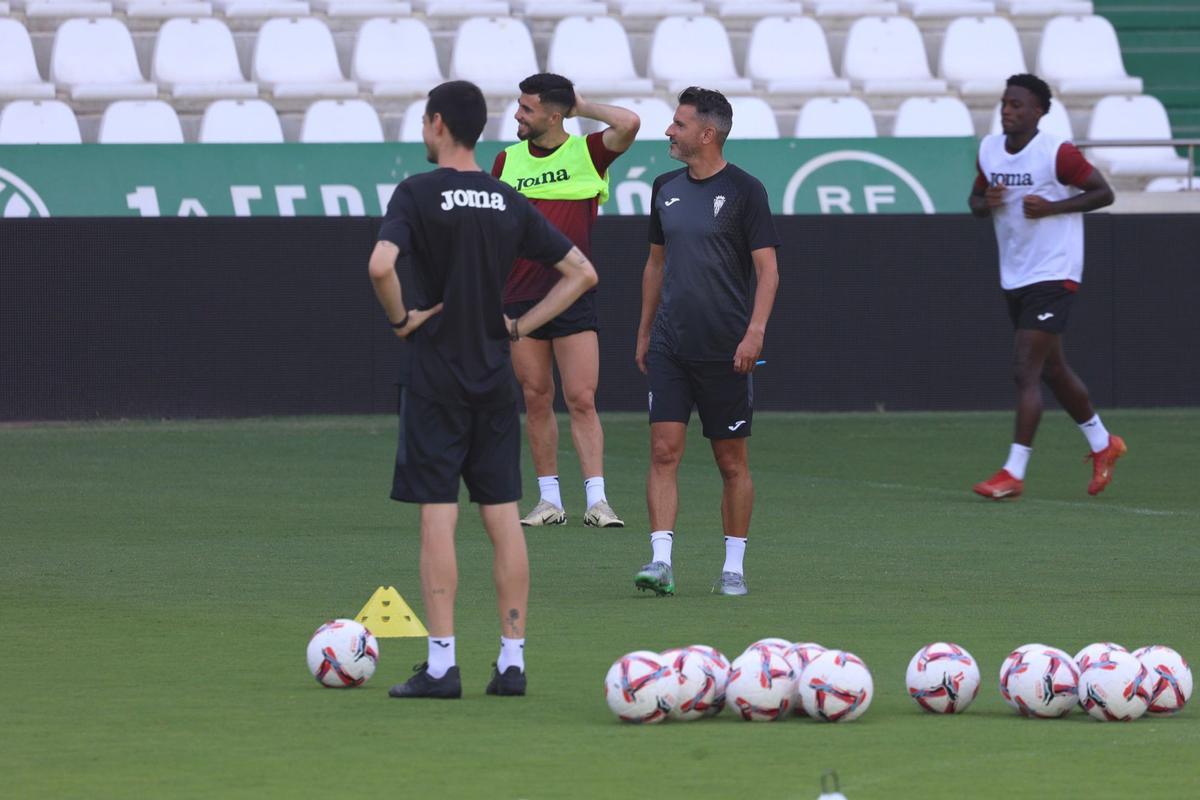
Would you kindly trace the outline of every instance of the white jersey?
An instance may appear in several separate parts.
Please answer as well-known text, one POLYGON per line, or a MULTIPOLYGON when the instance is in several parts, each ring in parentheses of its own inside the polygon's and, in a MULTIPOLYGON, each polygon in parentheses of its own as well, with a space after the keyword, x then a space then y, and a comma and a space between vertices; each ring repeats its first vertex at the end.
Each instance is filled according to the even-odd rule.
POLYGON ((1040 130, 1019 153, 1007 153, 1004 134, 984 136, 979 147, 979 168, 990 186, 1002 181, 1007 188, 1003 206, 992 211, 998 245, 1002 289, 1009 290, 1044 281, 1067 280, 1082 283, 1083 261, 1083 213, 1058 214, 1038 219, 1025 218, 1022 201, 1027 195, 1036 194, 1051 202, 1062 200, 1080 193, 1078 189, 1060 182, 1058 172, 1058 154, 1065 140, 1040 130))

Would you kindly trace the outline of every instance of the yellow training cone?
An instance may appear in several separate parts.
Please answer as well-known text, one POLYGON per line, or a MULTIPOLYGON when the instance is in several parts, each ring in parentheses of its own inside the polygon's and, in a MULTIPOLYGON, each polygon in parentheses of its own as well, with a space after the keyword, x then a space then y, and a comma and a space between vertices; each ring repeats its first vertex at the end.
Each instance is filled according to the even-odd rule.
POLYGON ((428 631, 410 607, 393 586, 385 587, 380 586, 372 595, 365 605, 354 618, 364 625, 378 638, 417 637, 428 637, 428 631))

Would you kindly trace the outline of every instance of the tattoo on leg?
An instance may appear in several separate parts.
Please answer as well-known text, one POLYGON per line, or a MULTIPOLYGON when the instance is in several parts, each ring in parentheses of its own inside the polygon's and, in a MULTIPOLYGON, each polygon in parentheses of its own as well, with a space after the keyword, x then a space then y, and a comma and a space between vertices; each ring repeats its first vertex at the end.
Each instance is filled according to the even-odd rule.
POLYGON ((520 638, 520 615, 516 608, 509 609, 506 621, 508 632, 512 635, 508 638, 520 638))

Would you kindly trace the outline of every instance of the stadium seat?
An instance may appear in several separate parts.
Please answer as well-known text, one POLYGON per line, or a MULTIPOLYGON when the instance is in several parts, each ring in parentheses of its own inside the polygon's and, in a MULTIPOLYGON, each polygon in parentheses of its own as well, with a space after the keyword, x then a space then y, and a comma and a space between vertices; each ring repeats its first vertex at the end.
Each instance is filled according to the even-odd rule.
POLYGON ((887 17, 873 16, 856 20, 849 30, 844 51, 842 75, 854 82, 868 95, 925 95, 946 93, 946 82, 932 77, 921 33, 914 22, 906 17, 893 16, 887 17))
POLYGON ((867 16, 884 16, 898 13, 898 7, 896 2, 879 2, 875 0, 808 0, 806 7, 818 18, 831 18, 846 17, 851 18, 867 16))
POLYGON ((201 120, 198 141, 202 143, 282 143, 284 138, 277 112, 268 102, 259 99, 243 100, 228 99, 213 102, 206 109, 201 120))
POLYGON ((1126 73, 1116 33, 1111 23, 1102 16, 1060 16, 1050 20, 1044 28, 1039 47, 1037 62, 1038 75, 1057 88, 1059 94, 1071 96, 1100 96, 1114 94, 1139 94, 1142 90, 1142 80, 1126 73))
POLYGON ((157 85, 145 81, 138 63, 131 35, 123 23, 111 18, 96 19, 70 19, 59 26, 54 38, 50 66, 50 79, 73 100, 148 99, 158 97, 157 85))
POLYGON ((428 17, 459 17, 490 16, 507 17, 510 13, 510 8, 508 2, 494 2, 490 0, 414 0, 414 9, 422 12, 428 17))
POLYGON ((473 17, 462 22, 456 32, 450 64, 450 79, 468 80, 477 84, 487 96, 511 97, 517 95, 519 82, 530 75, 541 71, 538 66, 531 35, 523 21, 512 18, 493 18, 473 17), (496 54, 503 54, 503 58, 498 58, 496 54))
POLYGON ((112 4, 106 0, 29 0, 25 5, 25 15, 29 19, 62 18, 60 19, 111 16, 113 12, 112 4))
POLYGON ((372 105, 363 100, 334 100, 318 100, 308 108, 302 122, 299 141, 306 143, 363 142, 384 142, 383 131, 378 115, 372 105))
POLYGON ((114 0, 114 9, 123 12, 129 19, 160 19, 206 17, 211 16, 213 12, 212 3, 204 0, 114 0))
POLYGON ((942 42, 939 60, 939 76, 945 80, 966 99, 994 101, 1003 94, 1008 76, 1028 72, 1017 30, 1008 19, 997 16, 984 17, 965 17, 953 20, 947 28, 942 42))
POLYGON ((893 137, 975 137, 975 132, 970 111, 962 101, 955 97, 920 97, 907 99, 900 104, 894 122, 893 137))
POLYGON ((0 18, 0 98, 21 98, 30 99, 55 97, 55 89, 53 84, 43 81, 38 70, 30 36, 22 24, 14 19, 0 18))
POLYGON ((82 140, 77 120, 70 107, 65 103, 55 100, 14 100, 0 109, 0 144, 79 144, 82 140))
POLYGON ((112 103, 105 110, 101 118, 97 142, 103 144, 182 144, 184 139, 179 119, 174 109, 163 100, 125 100, 112 103))
POLYGON ((767 17, 755 23, 748 46, 745 75, 769 95, 799 95, 848 94, 851 87, 850 81, 839 78, 835 75, 824 31, 814 19, 806 17, 767 17))
MULTIPOLYGON (((1071 141, 1075 139, 1072 122, 1064 104, 1060 101, 1053 100, 1049 111, 1039 122, 1039 129, 1071 141)), ((996 102, 989 130, 990 135, 1002 133, 1001 116, 1001 104, 996 102)))
POLYGON ((705 5, 709 13, 721 18, 748 18, 781 17, 800 16, 804 11, 803 3, 796 0, 705 0, 705 5))
POLYGON ((629 109, 637 113, 640 119, 640 127, 637 137, 638 141, 646 141, 665 140, 665 131, 672 123, 674 115, 674 107, 658 97, 623 97, 612 100, 612 104, 629 109))
POLYGON ((280 17, 306 17, 310 12, 309 3, 298 0, 212 0, 214 6, 220 10, 225 17, 232 19, 241 18, 280 17))
POLYGON ((402 116, 398 137, 399 142, 422 142, 423 115, 427 104, 427 99, 424 98, 412 101, 406 108, 402 116))
POLYGON ((815 98, 808 101, 803 105, 798 116, 794 133, 796 138, 872 138, 878 135, 875 121, 871 111, 864 101, 854 97, 841 97, 839 98, 815 98))
MULTIPOLYGON (((1086 139, 1094 141, 1111 140, 1168 140, 1172 138, 1170 125, 1166 110, 1157 98, 1147 95, 1134 96, 1109 96, 1100 100, 1093 111, 1086 139)), ((1107 174, 1115 176, 1162 176, 1187 175, 1188 160, 1177 155, 1171 146, 1141 147, 1092 147, 1088 149, 1088 157, 1107 174)))
POLYGON ((1152 179, 1145 187, 1145 192, 1169 192, 1200 191, 1200 177, 1190 178, 1186 177, 1161 177, 1152 179))
POLYGON ((549 72, 570 76, 579 92, 586 97, 592 95, 649 94, 653 89, 653 81, 636 75, 628 37, 624 29, 616 19, 607 16, 595 17, 572 16, 563 19, 556 25, 549 47, 547 66, 549 72))
MULTIPOLYGON (((501 117, 494 141, 513 142, 517 140, 517 123, 514 116, 518 106, 518 101, 513 100, 506 106, 501 117)), ((582 129, 578 118, 569 118, 564 120, 564 128, 568 134, 582 135, 582 129)))
POLYGON ((995 13, 995 4, 990 0, 899 0, 899 4, 902 10, 916 19, 933 18, 954 18, 971 15, 990 15, 995 13))
POLYGON ((752 81, 737 75, 729 38, 724 26, 713 17, 668 17, 656 24, 650 48, 648 72, 650 78, 674 94, 691 85, 699 85, 729 94, 744 93, 752 91, 752 81), (704 58, 696 57, 701 52, 704 58))
POLYGON ((423 21, 408 18, 370 19, 362 25, 356 38, 352 60, 351 77, 375 97, 399 97, 423 95, 444 80, 437 58, 432 35, 423 21))
POLYGON ((209 18, 168 19, 160 28, 156 39, 151 70, 152 79, 174 98, 235 98, 258 97, 258 85, 246 81, 240 67, 232 34, 224 22, 209 18))
POLYGON ((310 0, 310 4, 314 10, 321 12, 332 18, 337 17, 372 18, 383 17, 409 17, 412 13, 411 3, 398 0, 310 0))
POLYGON ((324 22, 314 18, 269 19, 262 27, 255 42, 252 75, 264 90, 275 98, 340 97, 352 97, 358 94, 357 83, 345 80, 339 64, 332 36, 324 22))
POLYGON ((747 96, 728 98, 733 110, 733 125, 729 135, 729 139, 778 139, 780 134, 778 123, 773 109, 767 101, 759 97, 747 96))
POLYGON ((610 11, 615 15, 624 18, 661 18, 684 15, 700 15, 704 13, 704 6, 702 2, 694 2, 690 0, 609 0, 610 11))
POLYGON ((604 17, 607 13, 606 3, 595 0, 515 0, 512 4, 513 11, 530 19, 547 18, 563 18, 571 16, 597 16, 604 17))
POLYGON ((1067 14, 1084 15, 1093 14, 1093 4, 1088 0, 996 0, 997 9, 1013 17, 1046 17, 1067 14))

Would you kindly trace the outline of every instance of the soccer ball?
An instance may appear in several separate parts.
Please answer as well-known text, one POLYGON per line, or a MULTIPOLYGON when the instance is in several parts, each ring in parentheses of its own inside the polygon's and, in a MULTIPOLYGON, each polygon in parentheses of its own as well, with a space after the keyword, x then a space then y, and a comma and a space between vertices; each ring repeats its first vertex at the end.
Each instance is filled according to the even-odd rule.
POLYGON ((714 715, 723 708, 728 670, 728 664, 720 653, 712 648, 698 645, 666 651, 661 655, 663 662, 669 665, 674 675, 675 683, 674 691, 675 701, 669 713, 672 719, 691 720, 714 715))
POLYGON ((1003 661, 999 672, 999 687, 1002 698, 1013 710, 1018 710, 1018 706, 1009 693, 1007 687, 1007 676, 1016 665, 1020 663, 1022 655, 1030 650, 1049 647, 1040 643, 1030 643, 1014 649, 1003 661))
POLYGON ((1149 671, 1151 680, 1150 689, 1151 700, 1148 709, 1148 714, 1156 716, 1168 716, 1179 712, 1189 700, 1192 692, 1193 680, 1189 665, 1178 652, 1169 647, 1161 645, 1150 645, 1135 650, 1133 654, 1149 671))
POLYGON ((374 673, 377 665, 379 650, 376 638, 366 627, 356 621, 348 619, 336 619, 321 625, 312 636, 307 647, 307 662, 310 671, 323 686, 334 688, 348 688, 363 685, 374 673))
POLYGON ((1153 681, 1148 670, 1137 657, 1123 651, 1111 651, 1101 660, 1095 660, 1079 677, 1079 702, 1092 718, 1104 721, 1132 721, 1143 715, 1149 706, 1153 681))
POLYGON ((793 712, 797 715, 805 715, 805 711, 800 691, 800 677, 807 666, 815 657, 826 650, 822 645, 812 642, 801 642, 792 645, 786 652, 785 656, 797 677, 796 688, 792 698, 793 712))
POLYGON ((1109 654, 1115 652, 1128 652, 1123 646, 1110 642, 1097 642, 1088 645, 1078 652, 1073 659, 1081 674, 1097 661, 1106 660, 1109 654))
POLYGON ((806 713, 812 718, 830 722, 848 722, 857 719, 867 710, 873 698, 873 683, 871 675, 864 662, 854 654, 839 650, 826 650, 815 657, 803 671, 800 681, 800 695, 806 713))
POLYGON ((1045 718, 1061 717, 1068 713, 1078 700, 1078 670, 1070 656, 1058 648, 1042 646, 1013 653, 1018 657, 1004 674, 1001 687, 1022 716, 1045 718))
POLYGON ((610 668, 605 678, 605 699, 610 709, 623 721, 634 723, 655 723, 663 721, 672 709, 675 693, 672 681, 673 673, 671 667, 663 661, 657 653, 643 650, 632 652, 618 659, 610 668))
POLYGON ((759 640, 748 646, 744 652, 747 652, 755 648, 762 647, 766 647, 784 653, 794 644, 790 641, 776 637, 767 637, 759 640))
POLYGON ((912 658, 906 671, 906 682, 910 696, 924 709, 929 712, 950 714, 963 712, 977 696, 981 678, 977 663, 968 651, 953 643, 936 642, 920 649, 912 658))
POLYGON ((773 721, 783 718, 790 707, 795 681, 794 673, 786 660, 778 650, 768 647, 751 647, 731 664, 726 692, 726 700, 746 721, 773 721))

